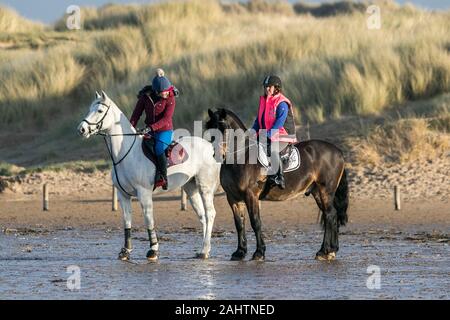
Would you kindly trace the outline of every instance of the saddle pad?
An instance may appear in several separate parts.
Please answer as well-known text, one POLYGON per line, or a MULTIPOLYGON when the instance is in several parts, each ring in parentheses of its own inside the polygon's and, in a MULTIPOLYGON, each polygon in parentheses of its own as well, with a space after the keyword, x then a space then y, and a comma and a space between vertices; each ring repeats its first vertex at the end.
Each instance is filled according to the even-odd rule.
MULTIPOLYGON (((300 167, 301 162, 300 153, 298 149, 293 145, 289 153, 289 154, 284 155, 280 158, 283 163, 283 172, 290 172, 296 170, 300 167)), ((270 157, 267 156, 265 144, 259 143, 258 150, 258 160, 262 166, 269 170, 270 168, 270 157)))
MULTIPOLYGON (((172 142, 166 150, 167 163, 168 167, 183 163, 189 158, 188 152, 184 149, 182 145, 176 142, 172 142)), ((156 163, 156 157, 154 153, 154 142, 151 138, 149 139, 144 139, 142 143, 142 149, 145 155, 148 159, 154 163, 156 163)))

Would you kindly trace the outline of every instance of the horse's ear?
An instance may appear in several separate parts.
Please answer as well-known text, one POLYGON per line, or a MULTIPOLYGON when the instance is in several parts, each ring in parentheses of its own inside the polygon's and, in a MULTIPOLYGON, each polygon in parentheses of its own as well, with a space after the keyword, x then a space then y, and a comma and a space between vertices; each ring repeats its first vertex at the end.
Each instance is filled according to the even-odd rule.
POLYGON ((101 98, 104 100, 106 100, 108 97, 106 93, 102 90, 101 91, 101 98))
POLYGON ((219 113, 221 118, 224 119, 227 117, 227 113, 225 109, 224 108, 220 108, 222 109, 219 109, 219 113))
POLYGON ((95 99, 101 99, 101 95, 97 92, 99 91, 94 92, 96 93, 95 99))
POLYGON ((214 112, 210 109, 208 109, 208 114, 210 118, 213 118, 214 116, 214 112))

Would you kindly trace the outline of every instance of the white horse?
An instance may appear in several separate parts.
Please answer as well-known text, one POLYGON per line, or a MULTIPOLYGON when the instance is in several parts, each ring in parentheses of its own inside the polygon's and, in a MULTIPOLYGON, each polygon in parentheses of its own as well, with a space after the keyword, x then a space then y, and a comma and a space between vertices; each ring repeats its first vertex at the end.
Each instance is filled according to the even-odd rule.
POLYGON ((143 138, 135 129, 113 101, 102 91, 101 95, 96 91, 96 98, 91 105, 88 113, 78 127, 78 134, 87 139, 92 135, 99 134, 104 135, 107 147, 113 161, 112 180, 118 191, 118 197, 122 209, 125 234, 125 244, 118 256, 120 260, 129 260, 132 249, 131 240, 132 209, 131 202, 131 196, 137 197, 141 205, 150 242, 150 249, 147 254, 147 259, 151 261, 157 260, 159 255, 159 247, 155 227, 153 212, 153 194, 161 192, 167 192, 181 187, 186 191, 191 203, 203 226, 203 240, 202 249, 196 256, 204 259, 208 258, 211 247, 210 242, 213 225, 216 213, 213 202, 214 193, 218 186, 219 180, 220 164, 215 160, 213 146, 208 142, 200 137, 188 136, 180 138, 177 142, 183 146, 189 156, 186 161, 168 168, 168 180, 169 190, 164 191, 160 188, 153 191, 156 167, 144 154, 141 147, 143 138))

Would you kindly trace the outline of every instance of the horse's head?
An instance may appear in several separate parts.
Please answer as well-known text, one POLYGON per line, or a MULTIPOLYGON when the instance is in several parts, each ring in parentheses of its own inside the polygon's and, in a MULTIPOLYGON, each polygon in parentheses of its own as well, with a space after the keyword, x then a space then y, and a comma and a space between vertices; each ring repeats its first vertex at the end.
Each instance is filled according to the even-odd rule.
POLYGON ((235 113, 228 109, 220 108, 216 111, 212 111, 211 109, 208 109, 209 120, 207 121, 205 126, 209 133, 211 137, 209 140, 214 143, 214 142, 218 141, 221 148, 221 154, 224 156, 227 152, 227 144, 230 139, 234 139, 235 137, 239 139, 246 137, 246 127, 235 113), (221 131, 214 133, 214 130, 221 131))
POLYGON ((210 109, 208 109, 209 120, 206 123, 206 129, 217 129, 223 133, 226 129, 230 129, 230 126, 228 122, 226 110, 224 109, 218 109, 217 111, 213 111, 210 109))
POLYGON ((111 110, 114 104, 103 90, 100 95, 97 91, 95 98, 90 107, 88 113, 78 126, 77 130, 79 135, 87 139, 92 135, 96 134, 100 132, 106 131, 111 128, 114 122, 114 115, 112 110, 111 110))

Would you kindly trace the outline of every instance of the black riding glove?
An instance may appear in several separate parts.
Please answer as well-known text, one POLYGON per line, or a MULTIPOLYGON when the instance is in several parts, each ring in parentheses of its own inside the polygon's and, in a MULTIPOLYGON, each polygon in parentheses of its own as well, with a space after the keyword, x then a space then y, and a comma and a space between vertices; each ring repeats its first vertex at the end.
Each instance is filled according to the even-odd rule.
POLYGON ((174 96, 177 97, 180 95, 180 91, 174 86, 173 88, 174 96))
POLYGON ((146 127, 144 128, 139 131, 141 133, 139 134, 146 135, 151 135, 153 134, 153 130, 149 127, 146 127))

